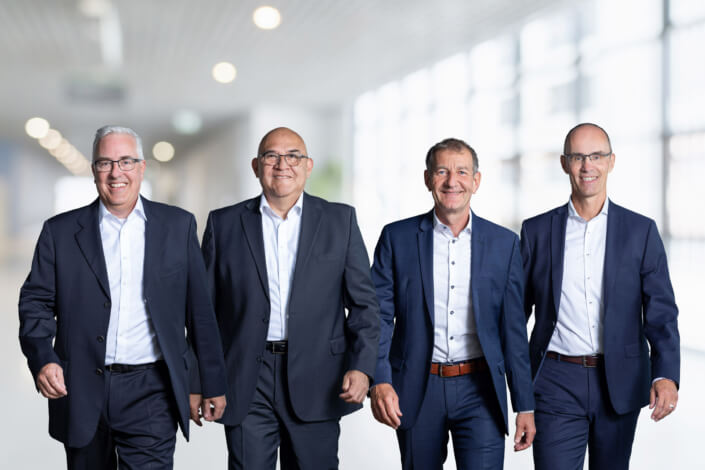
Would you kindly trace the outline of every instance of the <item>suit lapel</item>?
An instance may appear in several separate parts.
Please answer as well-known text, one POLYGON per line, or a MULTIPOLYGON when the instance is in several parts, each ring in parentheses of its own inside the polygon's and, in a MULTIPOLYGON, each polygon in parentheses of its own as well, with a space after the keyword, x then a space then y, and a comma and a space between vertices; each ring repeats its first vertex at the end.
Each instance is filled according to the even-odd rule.
POLYGON ((146 220, 145 225, 145 242, 144 255, 143 278, 143 288, 146 294, 150 285, 151 275, 153 271, 161 266, 161 260, 164 260, 164 252, 166 249, 166 245, 164 241, 168 239, 168 232, 166 224, 162 220, 161 215, 156 209, 152 202, 140 196, 142 200, 146 220))
POLYGON ((262 217, 258 205, 259 198, 253 198, 247 205, 248 210, 241 213, 241 221, 250 252, 254 260, 257 272, 265 294, 269 301, 269 290, 266 266, 262 226, 262 217))
POLYGON ((565 240, 568 210, 567 205, 562 207, 552 215, 551 220, 551 275, 555 313, 558 315, 561 293, 564 260, 565 240))
POLYGON ((481 312, 479 306, 479 292, 476 281, 479 277, 483 270, 483 263, 485 255, 485 241, 484 232, 481 219, 471 212, 471 276, 471 289, 473 312, 476 324, 479 325, 480 323, 481 312))
POLYGON ((625 252, 622 246, 628 238, 620 236, 622 228, 622 219, 619 212, 621 208, 610 201, 608 207, 605 254, 603 273, 603 298, 604 312, 606 313, 610 295, 613 290, 616 277, 617 266, 619 266, 620 254, 625 252))
POLYGON ((290 297, 293 297, 295 292, 300 290, 296 288, 300 278, 303 278, 303 271, 310 254, 321 223, 322 210, 318 201, 310 197, 308 194, 304 193, 304 198, 302 208, 302 216, 298 246, 292 282, 291 281, 290 297))
POLYGON ((419 231, 417 235, 418 251, 418 255, 420 263, 421 277, 426 309, 430 317, 431 324, 435 324, 434 305, 433 257, 433 212, 431 211, 422 218, 419 227, 419 231))
POLYGON ((110 298, 110 292, 107 271, 100 233, 98 217, 99 215, 99 203, 97 199, 84 210, 78 221, 80 228, 75 235, 76 241, 86 261, 96 277, 100 286, 106 295, 110 298))

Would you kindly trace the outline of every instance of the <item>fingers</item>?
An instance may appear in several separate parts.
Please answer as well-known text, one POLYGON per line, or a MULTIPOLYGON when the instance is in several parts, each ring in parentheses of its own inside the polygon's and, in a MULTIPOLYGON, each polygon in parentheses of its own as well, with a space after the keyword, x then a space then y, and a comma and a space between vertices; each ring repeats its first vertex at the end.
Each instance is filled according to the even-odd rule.
POLYGON ((400 418, 402 414, 399 407, 398 398, 397 394, 389 384, 379 384, 374 390, 371 401, 373 415, 377 421, 396 429, 400 426, 401 422, 400 418))
POLYGON ((655 405, 656 399, 656 395, 655 388, 652 386, 650 390, 649 409, 653 409, 655 405))
POLYGON ((655 394, 655 401, 651 418, 657 422, 671 414, 676 408, 678 400, 678 393, 674 382, 667 379, 663 379, 655 382, 652 386, 651 393, 655 394))
POLYGON ((203 402, 202 408, 209 411, 204 412, 204 418, 208 421, 214 421, 219 419, 223 416, 226 405, 226 400, 224 395, 219 396, 205 399, 203 402))
POLYGON ((341 389, 344 391, 338 396, 348 403, 354 403, 359 404, 363 402, 369 387, 369 378, 362 372, 355 370, 351 370, 346 373, 343 379, 343 383, 341 389))
POLYGON ((200 418, 201 394, 191 394, 189 398, 190 406, 190 418, 197 426, 203 426, 200 418))
POLYGON ((521 413, 517 415, 516 426, 516 432, 514 438, 514 451, 521 451, 529 448, 532 444, 536 434, 536 430, 534 422, 534 418, 532 413, 521 413))
POLYGON ((64 381, 63 370, 57 363, 49 363, 42 368, 37 376, 37 386, 44 397, 52 399, 56 399, 67 395, 67 392, 64 381))

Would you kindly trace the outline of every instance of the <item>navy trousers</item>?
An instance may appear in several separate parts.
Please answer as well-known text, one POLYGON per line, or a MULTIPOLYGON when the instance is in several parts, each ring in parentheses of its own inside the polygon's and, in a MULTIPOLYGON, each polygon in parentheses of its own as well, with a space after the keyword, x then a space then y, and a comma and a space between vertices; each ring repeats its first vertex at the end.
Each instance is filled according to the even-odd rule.
POLYGON ((537 432, 533 445, 535 468, 539 470, 583 470, 586 448, 589 449, 589 470, 625 470, 629 468, 629 463, 639 410, 622 415, 616 413, 610 404, 603 365, 592 368, 546 358, 535 381, 535 394, 536 400, 535 421, 537 432))
POLYGON ((86 447, 76 448, 65 446, 67 457, 67 466, 69 470, 109 470, 118 468, 128 470, 167 470, 173 468, 173 457, 175 448, 178 414, 171 390, 167 367, 162 361, 156 367, 128 372, 120 373, 105 371, 106 392, 104 408, 94 438, 86 447))
POLYGON ((286 355, 264 351, 255 393, 247 415, 241 424, 236 426, 225 426, 225 432, 228 449, 229 470, 274 470, 277 462, 277 448, 280 452, 280 469, 285 470, 330 470, 338 468, 338 441, 340 432, 339 419, 316 422, 304 422, 296 417, 289 398, 286 375, 286 355))
POLYGON ((442 378, 436 375, 430 375, 425 396, 415 424, 409 429, 397 431, 403 470, 441 470, 446 459, 449 434, 452 436, 456 465, 459 470, 498 470, 503 468, 504 452, 504 419, 496 397, 488 370, 450 378, 442 378))

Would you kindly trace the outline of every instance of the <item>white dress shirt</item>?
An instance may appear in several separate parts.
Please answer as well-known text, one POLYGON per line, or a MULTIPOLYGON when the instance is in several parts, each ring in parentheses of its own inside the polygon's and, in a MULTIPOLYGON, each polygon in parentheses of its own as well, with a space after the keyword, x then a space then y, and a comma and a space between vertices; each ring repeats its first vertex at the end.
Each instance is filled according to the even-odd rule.
POLYGON ((106 351, 105 364, 140 364, 154 362, 162 357, 150 317, 145 307, 143 291, 143 277, 145 242, 145 228, 146 218, 141 199, 138 198, 136 206, 126 219, 120 219, 109 212, 100 201, 99 225, 111 296, 111 310, 106 342, 106 351))
POLYGON ((466 227, 455 237, 449 227, 441 223, 434 212, 433 253, 434 303, 434 345, 432 361, 441 363, 458 362, 483 356, 481 347, 477 334, 475 320, 472 306, 471 285, 471 216, 466 227))
POLYGON ((263 194, 260 199, 260 211, 262 215, 262 223, 270 302, 270 317, 267 337, 267 341, 287 340, 288 336, 288 309, 291 281, 293 277, 300 233, 303 198, 303 192, 284 220, 272 210, 263 194))
POLYGON ((548 349, 566 355, 582 355, 599 354, 603 352, 603 277, 609 201, 606 199, 601 212, 587 222, 579 216, 571 200, 568 207, 569 213, 567 220, 561 293, 557 322, 548 349))

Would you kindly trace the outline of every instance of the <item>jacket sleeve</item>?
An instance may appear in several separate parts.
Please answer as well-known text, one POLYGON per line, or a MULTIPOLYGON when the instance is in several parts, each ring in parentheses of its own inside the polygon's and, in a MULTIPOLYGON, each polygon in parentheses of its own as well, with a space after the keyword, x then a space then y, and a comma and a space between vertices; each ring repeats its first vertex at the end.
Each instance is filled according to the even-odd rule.
POLYGON ((357 222, 354 209, 352 209, 350 215, 348 243, 343 280, 345 306, 349 311, 346 322, 346 329, 351 341, 348 350, 348 354, 350 358, 349 370, 358 370, 373 378, 375 368, 379 338, 379 308, 373 284, 370 277, 369 260, 357 222))
POLYGON ((57 328, 55 309, 56 292, 55 249, 49 223, 45 221, 35 251, 30 272, 20 291, 19 308, 19 318, 20 322, 19 337, 22 350, 28 361, 28 365, 35 379, 38 373, 45 364, 52 363, 62 364, 53 347, 53 340, 56 334, 57 328))
POLYGON ((514 236, 507 280, 502 307, 502 333, 504 337, 503 343, 508 385, 511 395, 511 400, 514 411, 529 411, 535 408, 528 349, 528 343, 523 305, 524 295, 524 278, 518 238, 514 236))
POLYGON ((391 366, 389 360, 389 354, 394 328, 395 305, 394 298, 394 282, 392 248, 388 229, 384 228, 381 234, 375 250, 375 255, 372 270, 372 276, 380 306, 380 331, 379 348, 375 376, 375 383, 392 383, 391 366))
POLYGON ((651 366, 652 380, 659 377, 669 378, 679 385, 680 375, 680 340, 677 321, 678 311, 669 274, 665 250, 654 221, 650 221, 645 249, 640 272, 642 292, 644 332, 650 344, 651 350, 651 366))

